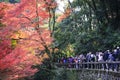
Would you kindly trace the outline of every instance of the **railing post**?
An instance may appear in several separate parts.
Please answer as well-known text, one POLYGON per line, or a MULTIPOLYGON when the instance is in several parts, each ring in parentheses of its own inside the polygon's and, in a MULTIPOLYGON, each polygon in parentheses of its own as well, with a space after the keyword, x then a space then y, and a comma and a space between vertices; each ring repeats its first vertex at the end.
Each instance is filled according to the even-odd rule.
POLYGON ((58 63, 56 64, 58 67, 69 68, 82 69, 86 69, 84 68, 91 69, 97 69, 101 70, 102 69, 110 71, 110 70, 119 72, 120 70, 120 61, 115 61, 113 62, 90 62, 76 63, 58 63))

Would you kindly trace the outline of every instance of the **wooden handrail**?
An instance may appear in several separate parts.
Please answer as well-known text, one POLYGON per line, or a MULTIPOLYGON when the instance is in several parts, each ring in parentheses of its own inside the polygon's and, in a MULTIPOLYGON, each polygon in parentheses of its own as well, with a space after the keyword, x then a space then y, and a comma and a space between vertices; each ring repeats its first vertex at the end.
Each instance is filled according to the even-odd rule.
POLYGON ((75 63, 54 63, 57 65, 55 66, 69 68, 74 69, 72 68, 77 69, 90 69, 95 70, 93 69, 97 70, 95 69, 100 70, 104 70, 111 71, 115 71, 119 72, 120 70, 120 61, 106 61, 108 62, 102 61, 104 62, 89 62, 75 63))

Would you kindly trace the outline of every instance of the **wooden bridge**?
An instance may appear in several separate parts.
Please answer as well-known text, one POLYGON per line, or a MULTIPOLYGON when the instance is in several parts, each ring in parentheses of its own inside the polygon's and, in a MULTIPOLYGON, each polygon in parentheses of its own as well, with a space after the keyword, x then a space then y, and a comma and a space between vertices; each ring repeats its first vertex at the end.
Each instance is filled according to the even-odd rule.
POLYGON ((90 62, 76 63, 56 63, 56 66, 59 68, 63 68, 69 70, 74 70, 78 72, 82 72, 83 75, 84 73, 85 72, 91 72, 88 74, 95 73, 95 75, 100 75, 105 76, 104 79, 102 78, 101 80, 120 80, 120 61, 113 61, 111 62, 90 62))

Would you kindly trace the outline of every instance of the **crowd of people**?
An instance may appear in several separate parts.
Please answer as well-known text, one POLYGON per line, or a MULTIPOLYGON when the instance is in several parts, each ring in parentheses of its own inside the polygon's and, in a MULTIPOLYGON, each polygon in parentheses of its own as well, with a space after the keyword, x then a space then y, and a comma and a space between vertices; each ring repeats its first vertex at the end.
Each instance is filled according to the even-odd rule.
MULTIPOLYGON (((85 54, 75 55, 77 56, 71 57, 64 57, 59 60, 59 62, 64 64, 65 63, 77 63, 75 64, 86 62, 109 62, 116 61, 120 61, 120 48, 118 47, 113 50, 112 51, 108 50, 104 51, 105 52, 100 51, 95 53, 91 52, 89 52, 85 54)), ((117 67, 119 66, 113 65, 105 66, 103 65, 104 68, 108 68, 108 67, 112 69, 113 68, 117 67)), ((77 66, 76 67, 77 69, 77 66)))

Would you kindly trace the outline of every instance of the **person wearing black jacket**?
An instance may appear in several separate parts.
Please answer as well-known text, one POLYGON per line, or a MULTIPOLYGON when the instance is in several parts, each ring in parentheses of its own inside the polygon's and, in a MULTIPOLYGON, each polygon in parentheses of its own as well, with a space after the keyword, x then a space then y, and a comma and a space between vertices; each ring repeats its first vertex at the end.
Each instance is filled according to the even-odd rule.
MULTIPOLYGON (((109 53, 110 55, 110 50, 106 50, 108 51, 105 51, 103 57, 103 59, 106 63, 108 61, 109 53)), ((104 69, 108 69, 108 64, 104 64, 104 69)))

